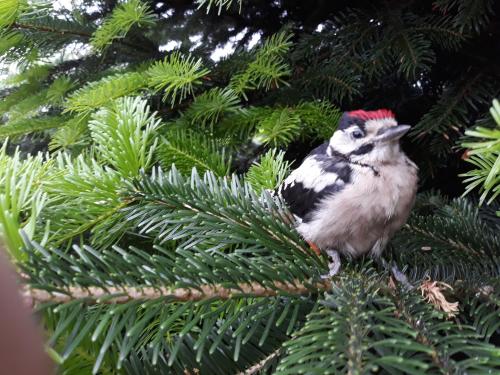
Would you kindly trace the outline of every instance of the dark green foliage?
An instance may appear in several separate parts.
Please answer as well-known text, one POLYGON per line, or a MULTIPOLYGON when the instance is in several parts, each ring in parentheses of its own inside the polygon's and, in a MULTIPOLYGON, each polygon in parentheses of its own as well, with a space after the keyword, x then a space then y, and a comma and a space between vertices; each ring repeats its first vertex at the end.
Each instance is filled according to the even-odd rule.
POLYGON ((238 93, 247 98, 245 92, 251 90, 263 88, 268 89, 275 88, 287 82, 283 79, 291 74, 290 69, 283 56, 287 53, 291 46, 291 34, 285 32, 281 32, 270 37, 260 48, 256 50, 254 55, 244 70, 233 75, 231 79, 230 86, 238 93))
POLYGON ((164 90, 163 100, 166 101, 170 98, 172 106, 178 101, 185 100, 188 94, 194 94, 194 85, 199 85, 201 78, 208 74, 209 70, 202 68, 202 63, 200 59, 195 59, 190 56, 183 58, 179 53, 173 53, 163 61, 155 62, 148 71, 148 77, 149 83, 155 90, 159 91, 164 90))
POLYGON ((442 316, 415 296, 393 295, 380 287, 379 276, 368 270, 367 274, 348 274, 339 280, 339 284, 319 302, 320 306, 317 311, 309 314, 303 327, 290 341, 285 344, 286 354, 277 370, 276 374, 294 374, 308 372, 331 374, 345 373, 356 374, 365 374, 377 372, 388 373, 420 374, 467 373, 487 373, 491 367, 499 366, 498 349, 483 343, 471 327, 461 326, 450 321, 443 321, 442 316))
POLYGON ((499 163, 498 104, 488 113, 492 100, 500 93, 498 3, 492 0, 456 0, 381 2, 204 0, 196 1, 82 1, 71 10, 13 0, 0 1, 0 63, 17 63, 16 72, 0 82, 0 138, 9 138, 0 150, 0 236, 6 239, 7 250, 22 271, 28 294, 34 298, 48 335, 47 350, 63 374, 223 374, 227 373, 468 374, 495 373, 499 367, 500 308, 499 163), (424 188, 442 189, 452 197, 431 190, 420 194, 407 224, 392 241, 384 256, 404 271, 415 288, 403 289, 384 268, 365 259, 343 263, 340 275, 326 281, 327 257, 316 256, 293 228, 293 217, 272 192, 312 148, 330 138, 344 109, 394 109, 399 122, 414 125, 404 147, 420 168, 424 188), (210 56, 226 44, 236 51, 218 61, 210 56), (480 192, 477 197, 455 198, 464 192, 480 192), (27 158, 25 150, 47 151, 27 158), (433 303, 423 285, 433 287, 433 303), (466 189, 456 176, 465 176, 466 189), (456 301, 458 312, 448 309, 456 301))
POLYGON ((183 173, 189 173, 194 166, 200 173, 211 170, 217 175, 222 176, 228 174, 230 165, 229 161, 223 146, 219 140, 212 140, 202 133, 195 132, 189 129, 177 128, 173 128, 166 133, 159 146, 158 158, 161 164, 165 169, 169 169, 173 164, 183 173))
POLYGON ((241 105, 240 100, 235 91, 230 88, 226 88, 222 89, 218 88, 214 88, 202 94, 195 99, 184 116, 196 127, 209 127, 211 128, 221 120, 224 116, 241 114, 245 111, 241 105))
POLYGON ((255 191, 260 192, 266 189, 273 190, 277 188, 284 180, 289 173, 290 169, 290 164, 284 160, 284 152, 279 152, 275 149, 271 149, 266 154, 262 155, 259 161, 251 165, 246 175, 245 179, 252 187, 255 191))
POLYGON ((462 174, 463 177, 468 177, 463 181, 469 184, 464 195, 475 188, 480 187, 482 191, 480 199, 481 204, 490 193, 491 195, 487 202, 491 204, 500 193, 500 105, 498 100, 493 100, 493 106, 490 110, 492 116, 496 124, 496 128, 492 129, 480 126, 475 129, 466 131, 466 135, 472 139, 468 142, 464 142, 462 145, 471 149, 470 156, 467 160, 477 168, 464 174, 462 174))
POLYGON ((106 77, 98 81, 88 84, 74 92, 69 96, 64 104, 66 111, 78 112, 86 114, 91 112, 108 103, 114 99, 129 95, 135 94, 145 87, 145 77, 141 73, 133 72, 117 74, 106 77))
POLYGON ((21 135, 28 134, 32 132, 39 132, 48 129, 58 128, 67 125, 66 118, 59 116, 47 116, 43 117, 39 117, 35 119, 24 119, 14 120, 5 124, 0 127, 0 138, 13 137, 21 135))
MULTIPOLYGON (((221 295, 199 301, 180 302, 170 297, 158 297, 151 300, 131 299, 123 304, 93 305, 91 300, 76 300, 47 311, 56 320, 52 342, 67 342, 61 356, 68 359, 81 341, 92 336, 101 346, 100 353, 108 353, 118 365, 131 366, 143 356, 146 363, 168 366, 176 373, 179 368, 191 364, 213 374, 220 365, 242 369, 248 365, 248 354, 260 347, 253 358, 263 358, 288 339, 278 373, 297 373, 300 369, 323 368, 331 372, 350 370, 362 373, 376 368, 407 373, 461 371, 481 372, 499 365, 498 349, 480 341, 480 337, 489 337, 497 328, 498 308, 488 283, 490 304, 478 306, 473 296, 486 279, 477 280, 471 271, 451 281, 470 298, 471 323, 477 330, 448 321, 420 298, 419 291, 406 292, 389 289, 386 276, 376 273, 369 263, 347 266, 340 278, 335 278, 333 289, 322 299, 314 282, 325 270, 325 264, 313 255, 287 222, 290 214, 268 196, 257 197, 248 186, 236 179, 218 178, 209 173, 202 178, 196 174, 187 179, 174 170, 166 174, 157 169, 150 177, 145 176, 128 188, 123 198, 127 203, 122 220, 132 223, 128 228, 158 243, 151 248, 114 248, 97 251, 89 247, 76 247, 72 253, 45 249, 32 242, 28 250, 29 259, 22 267, 29 276, 32 287, 66 293, 67 286, 138 287, 168 285, 174 289, 218 285, 238 290, 242 283, 259 285, 276 291, 280 297, 266 297, 248 292, 227 299, 221 295), (296 296, 276 286, 276 282, 293 283, 302 282, 313 294, 308 298, 296 296), (214 351, 223 341, 222 351, 214 351), (330 367, 334 357, 337 369, 330 367), (295 332, 295 323, 303 327, 295 332)), ((485 241, 485 251, 498 253, 498 245, 485 241)), ((450 222, 448 232, 463 230, 459 223, 450 222)), ((418 267, 421 259, 415 256, 406 260, 413 267, 418 267)), ((445 252, 448 248, 437 242, 435 251, 445 252)), ((100 302, 120 295, 115 294, 101 297, 100 302)), ((98 356, 94 371, 105 357, 98 356)))
POLYGON ((104 22, 93 35, 90 41, 93 48, 97 50, 102 50, 112 43, 114 39, 124 38, 132 26, 153 26, 155 20, 153 15, 148 9, 147 5, 143 4, 140 0, 130 0, 122 4, 119 4, 113 11, 113 12, 104 22))
MULTIPOLYGON (((498 230, 480 218, 479 211, 475 204, 459 198, 449 203, 441 201, 438 206, 433 207, 429 213, 427 209, 415 209, 413 214, 404 228, 394 241, 397 255, 406 263, 412 264, 417 272, 424 272, 433 278, 447 281, 466 280, 477 282, 486 282, 499 276, 500 260, 498 250, 500 250, 500 238, 498 230)), ((419 277, 425 277, 421 273, 419 277)))
MULTIPOLYGON (((57 250, 48 252, 34 243, 24 270, 32 275, 32 285, 45 285, 44 289, 63 292, 65 285, 93 286, 120 285, 125 274, 127 286, 170 285, 174 288, 193 287, 203 284, 220 284, 227 288, 239 289, 239 283, 254 283, 266 288, 276 289, 276 282, 303 282, 314 292, 316 287, 306 281, 312 276, 317 278, 325 266, 319 259, 310 255, 298 235, 285 221, 277 220, 278 216, 289 217, 288 213, 268 197, 260 199, 247 187, 236 180, 217 179, 211 174, 206 174, 202 180, 197 174, 186 180, 173 169, 167 176, 159 170, 132 189, 130 198, 125 198, 131 205, 126 211, 125 220, 133 221, 139 232, 169 246, 155 246, 153 253, 135 248, 96 251, 88 247, 76 248, 73 256, 57 250), (179 221, 171 227, 157 226, 163 222, 179 221), (160 273, 153 271, 160 263, 166 268, 160 273), (227 239, 226 247, 222 247, 217 237, 227 239), (173 253, 170 244, 175 239, 178 249, 173 253), (280 269, 270 268, 269 264, 280 264, 280 269), (52 263, 48 269, 45 263, 50 257, 52 263), (70 269, 79 269, 75 275, 70 269), (294 247, 288 246, 293 239, 294 247)), ((144 303, 133 301, 114 307, 88 308, 79 303, 70 303, 64 308, 54 310, 58 322, 51 340, 56 343, 59 336, 67 331, 71 344, 61 355, 68 358, 82 340, 92 336, 94 341, 103 335, 102 354, 112 342, 119 354, 118 366, 130 354, 130 350, 152 349, 150 360, 154 364, 168 352, 178 350, 186 334, 191 333, 186 339, 198 342, 194 347, 197 362, 224 342, 230 351, 226 360, 238 361, 240 349, 229 349, 231 342, 239 341, 238 345, 262 346, 265 342, 272 349, 285 339, 295 324, 311 307, 311 301, 282 292, 284 296, 268 299, 243 297, 220 301, 216 298, 198 302, 165 304, 162 298, 144 303), (70 331, 74 329, 79 326, 78 335, 71 337, 70 331), (222 338, 232 332, 232 337, 222 338), (123 337, 122 330, 128 333, 123 337)), ((94 369, 98 369, 103 357, 99 356, 94 369)), ((175 358, 173 354, 168 361, 170 366, 174 364, 175 358)), ((245 359, 236 366, 245 366, 245 359)))

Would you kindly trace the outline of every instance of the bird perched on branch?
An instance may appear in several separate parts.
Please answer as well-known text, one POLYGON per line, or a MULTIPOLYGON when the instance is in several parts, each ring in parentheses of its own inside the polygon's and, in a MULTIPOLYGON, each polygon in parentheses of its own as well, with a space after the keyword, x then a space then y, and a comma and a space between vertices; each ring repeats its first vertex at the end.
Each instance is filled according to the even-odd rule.
POLYGON ((323 144, 312 151, 298 168, 294 170, 278 189, 278 193, 284 199, 297 219, 297 229, 315 252, 324 251, 330 256, 329 276, 335 275, 340 268, 340 254, 352 258, 368 253, 375 258, 379 257, 390 238, 406 221, 414 202, 417 188, 418 168, 402 151, 398 141, 411 127, 407 125, 398 125, 393 112, 382 109, 375 111, 358 110, 344 113, 340 120, 338 128, 328 142, 323 144))

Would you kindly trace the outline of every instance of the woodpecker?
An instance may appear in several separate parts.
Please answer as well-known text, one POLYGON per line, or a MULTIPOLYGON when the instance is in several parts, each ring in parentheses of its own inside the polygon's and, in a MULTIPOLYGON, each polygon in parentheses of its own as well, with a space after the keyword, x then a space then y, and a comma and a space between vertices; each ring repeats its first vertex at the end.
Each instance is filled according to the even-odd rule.
POLYGON ((330 258, 328 277, 334 276, 340 269, 340 255, 350 258, 355 258, 367 253, 374 258, 378 258, 391 237, 406 222, 415 199, 418 179, 418 168, 401 150, 399 140, 410 129, 410 125, 399 125, 390 110, 381 109, 374 111, 366 111, 360 110, 345 112, 340 119, 338 127, 329 141, 314 149, 304 160, 301 165, 288 176, 277 191, 295 216, 297 230, 316 252, 325 251, 330 258))

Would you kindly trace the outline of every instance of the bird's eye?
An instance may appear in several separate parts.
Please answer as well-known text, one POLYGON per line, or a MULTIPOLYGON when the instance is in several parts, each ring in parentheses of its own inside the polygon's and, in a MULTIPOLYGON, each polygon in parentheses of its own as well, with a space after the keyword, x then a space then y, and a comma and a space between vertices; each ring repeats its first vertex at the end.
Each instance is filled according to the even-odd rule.
POLYGON ((364 137, 364 133, 360 130, 356 130, 352 132, 352 136, 357 139, 364 137))

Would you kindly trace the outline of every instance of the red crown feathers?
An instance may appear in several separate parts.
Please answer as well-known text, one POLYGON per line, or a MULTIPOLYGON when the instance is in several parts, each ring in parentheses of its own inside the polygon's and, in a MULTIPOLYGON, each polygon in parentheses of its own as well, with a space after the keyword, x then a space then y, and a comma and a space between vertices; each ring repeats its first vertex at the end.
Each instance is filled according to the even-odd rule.
POLYGON ((351 117, 359 118, 365 121, 370 120, 388 118, 395 118, 395 117, 394 113, 390 110, 386 109, 379 109, 381 110, 371 111, 357 110, 348 112, 348 115, 351 117))

